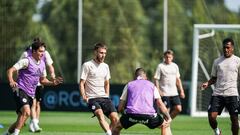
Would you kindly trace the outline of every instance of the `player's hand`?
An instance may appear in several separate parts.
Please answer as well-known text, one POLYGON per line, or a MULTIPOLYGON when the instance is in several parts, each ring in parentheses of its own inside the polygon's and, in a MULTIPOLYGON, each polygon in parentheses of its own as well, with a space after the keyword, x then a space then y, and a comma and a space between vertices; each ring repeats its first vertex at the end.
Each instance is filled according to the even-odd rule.
POLYGON ((184 99, 185 98, 185 94, 183 90, 180 92, 180 98, 184 99))
POLYGON ((208 82, 204 82, 206 83, 203 83, 200 87, 201 90, 205 90, 208 86, 208 82))
POLYGON ((13 81, 9 83, 10 87, 14 90, 17 89, 18 84, 14 81, 13 81))
POLYGON ((167 120, 164 120, 163 124, 162 125, 164 128, 169 127, 172 120, 171 118, 167 120))
POLYGON ((82 96, 84 102, 88 103, 88 97, 85 95, 82 96))
POLYGON ((53 80, 53 84, 56 85, 63 83, 63 78, 62 77, 58 77, 53 80))

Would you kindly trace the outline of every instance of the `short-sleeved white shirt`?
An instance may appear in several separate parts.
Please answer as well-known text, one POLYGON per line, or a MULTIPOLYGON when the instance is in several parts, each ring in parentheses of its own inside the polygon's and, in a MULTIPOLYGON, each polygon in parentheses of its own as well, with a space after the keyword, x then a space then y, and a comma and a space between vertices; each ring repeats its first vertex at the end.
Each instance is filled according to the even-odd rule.
MULTIPOLYGON (((120 100, 126 101, 127 99, 127 95, 128 85, 126 84, 123 90, 122 94, 120 98, 120 100)), ((154 99, 158 99, 161 98, 157 88, 155 86, 154 91, 154 99)))
POLYGON ((160 89, 163 93, 163 96, 177 96, 178 94, 177 88, 176 85, 176 79, 180 77, 179 69, 177 65, 173 62, 169 63, 171 64, 167 64, 164 62, 162 63, 160 63, 157 68, 155 73, 154 78, 155 79, 159 80, 159 85, 160 89))
POLYGON ((90 100, 92 98, 104 97, 108 97, 106 94, 104 86, 105 81, 110 79, 110 73, 109 66, 105 63, 101 63, 99 64, 94 61, 94 60, 90 60, 92 61, 85 62, 82 67, 81 75, 81 79, 85 80, 85 88, 86 94, 90 100))
POLYGON ((214 63, 212 67, 212 71, 211 76, 216 77, 217 77, 217 80, 215 84, 215 88, 212 95, 214 96, 218 95, 225 96, 238 96, 238 92, 237 85, 239 79, 240 73, 240 58, 234 55, 230 56, 232 57, 226 58, 223 56, 220 57, 215 60, 214 63))

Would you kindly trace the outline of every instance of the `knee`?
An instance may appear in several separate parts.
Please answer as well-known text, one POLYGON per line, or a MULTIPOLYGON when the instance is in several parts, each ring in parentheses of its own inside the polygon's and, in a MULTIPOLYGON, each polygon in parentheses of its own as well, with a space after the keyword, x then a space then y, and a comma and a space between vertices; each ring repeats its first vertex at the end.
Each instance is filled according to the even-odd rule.
POLYGON ((178 106, 177 105, 175 109, 178 113, 182 112, 182 107, 183 106, 179 105, 178 106))
POLYGON ((30 109, 26 109, 28 110, 24 110, 22 113, 23 116, 27 118, 30 117, 31 113, 30 109))

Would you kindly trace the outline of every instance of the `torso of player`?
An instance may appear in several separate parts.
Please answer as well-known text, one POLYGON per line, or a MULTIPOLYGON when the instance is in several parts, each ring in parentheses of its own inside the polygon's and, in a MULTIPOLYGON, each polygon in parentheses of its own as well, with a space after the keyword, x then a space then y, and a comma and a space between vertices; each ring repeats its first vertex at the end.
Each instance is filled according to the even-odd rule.
MULTIPOLYGON (((169 64, 164 63, 160 63, 158 66, 157 73, 158 71, 160 76, 159 80, 159 84, 160 90, 162 90, 164 96, 174 96, 178 95, 176 84, 176 81, 177 77, 180 77, 179 72, 178 66, 174 63, 173 62, 169 64)), ((156 79, 156 76, 155 77, 156 79)))
POLYGON ((104 86, 105 81, 110 79, 110 74, 108 65, 105 63, 101 63, 99 64, 97 63, 93 60, 90 61, 85 63, 84 65, 87 70, 86 81, 85 88, 86 94, 90 100, 92 98, 105 97, 109 97, 106 94, 104 86))
POLYGON ((213 92, 213 97, 214 95, 229 96, 238 96, 238 92, 237 85, 239 79, 238 79, 240 75, 240 58, 234 55, 233 54, 230 58, 226 58, 222 56, 219 58, 215 60, 213 69, 212 74, 212 76, 216 76, 217 77, 217 81, 215 85, 215 88, 213 92), (215 70, 217 71, 214 71, 215 70))

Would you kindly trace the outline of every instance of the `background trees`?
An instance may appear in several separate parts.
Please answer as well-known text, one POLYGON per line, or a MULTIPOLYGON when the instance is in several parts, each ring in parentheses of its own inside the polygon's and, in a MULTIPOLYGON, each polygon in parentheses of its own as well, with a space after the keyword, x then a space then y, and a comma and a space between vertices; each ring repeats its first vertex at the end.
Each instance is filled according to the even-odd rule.
MULTIPOLYGON (((111 80, 112 83, 124 83, 132 79, 132 73, 136 67, 141 66, 147 69, 150 79, 153 75, 157 65, 162 59, 163 15, 162 17, 163 8, 163 4, 161 0, 106 0, 102 1, 96 0, 83 0, 83 62, 92 58, 92 48, 95 42, 105 42, 108 46, 109 51, 106 61, 110 66, 112 79, 111 80)), ((6 82, 6 69, 10 67, 18 58, 26 46, 30 44, 33 37, 39 36, 47 43, 47 48, 52 55, 57 73, 62 75, 67 83, 76 83, 77 73, 77 42, 78 0, 66 0, 56 1, 42 0, 34 1, 30 0, 22 1, 2 0, 0 7, 0 25, 1 29, 0 42, 0 82, 6 82), (35 21, 31 18, 36 14, 43 16, 39 21, 35 21)), ((179 65, 183 80, 190 80, 191 74, 192 38, 192 32, 193 24, 197 23, 232 24, 239 24, 239 14, 231 12, 225 7, 223 1, 194 0, 190 1, 178 0, 180 1, 168 0, 168 48, 174 50, 175 54, 175 62, 179 65)))

